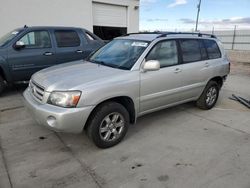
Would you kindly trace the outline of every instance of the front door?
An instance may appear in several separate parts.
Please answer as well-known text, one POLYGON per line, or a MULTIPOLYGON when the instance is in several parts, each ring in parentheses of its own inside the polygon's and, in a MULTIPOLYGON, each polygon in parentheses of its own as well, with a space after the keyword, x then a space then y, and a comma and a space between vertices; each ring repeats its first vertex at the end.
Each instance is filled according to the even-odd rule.
POLYGON ((18 40, 21 41, 25 44, 24 48, 20 49, 16 49, 12 46, 11 45, 8 51, 8 61, 12 75, 13 81, 24 81, 29 80, 32 75, 33 74, 38 71, 42 69, 53 65, 55 61, 54 57, 54 53, 55 53, 53 46, 52 48, 51 38, 49 32, 45 30, 41 30, 37 31, 31 31, 27 33, 18 40))
POLYGON ((140 115, 162 107, 178 102, 179 98, 180 92, 178 92, 182 86, 182 74, 181 65, 179 65, 177 45, 175 40, 168 40, 162 41, 157 43, 152 49, 146 57, 146 61, 151 60, 158 60, 161 66, 160 70, 156 71, 141 72, 140 75, 141 79, 140 94, 140 115))

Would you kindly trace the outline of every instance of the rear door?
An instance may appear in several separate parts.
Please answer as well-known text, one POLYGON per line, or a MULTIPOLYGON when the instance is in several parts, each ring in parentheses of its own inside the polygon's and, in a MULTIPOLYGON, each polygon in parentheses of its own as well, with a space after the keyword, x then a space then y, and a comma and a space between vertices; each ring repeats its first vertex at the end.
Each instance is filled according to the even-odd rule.
POLYGON ((208 59, 206 50, 202 40, 200 39, 181 39, 179 40, 181 55, 182 63, 183 81, 183 85, 184 85, 182 93, 183 93, 182 98, 182 100, 186 99, 190 99, 194 98, 199 97, 205 86, 209 77, 211 76, 210 65, 208 61, 206 60, 208 59))
POLYGON ((54 65, 55 61, 55 50, 52 44, 51 36, 48 30, 44 29, 45 30, 37 30, 29 31, 18 38, 17 41, 22 41, 25 45, 25 47, 21 49, 16 49, 12 46, 9 47, 8 52, 8 62, 10 70, 12 75, 13 81, 24 81, 29 80, 32 74, 44 68, 54 65))
POLYGON ((83 59, 86 55, 84 52, 83 44, 87 43, 86 42, 86 40, 82 39, 83 38, 79 36, 79 32, 78 30, 70 29, 60 29, 58 30, 54 30, 53 32, 55 41, 56 51, 56 63, 58 64, 73 61, 83 59))

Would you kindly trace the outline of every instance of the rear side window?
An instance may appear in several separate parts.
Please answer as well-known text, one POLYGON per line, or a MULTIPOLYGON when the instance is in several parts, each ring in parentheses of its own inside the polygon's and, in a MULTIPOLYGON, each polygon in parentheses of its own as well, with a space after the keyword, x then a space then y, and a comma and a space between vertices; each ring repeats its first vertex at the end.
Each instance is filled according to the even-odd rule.
POLYGON ((58 48, 59 47, 73 47, 80 46, 80 39, 76 31, 70 30, 56 30, 55 33, 56 40, 58 48))
POLYGON ((180 45, 182 53, 182 58, 184 63, 186 63, 198 61, 202 60, 201 52, 200 48, 200 44, 198 40, 190 39, 186 39, 184 40, 180 40, 180 45))
POLYGON ((200 46, 201 55, 203 60, 207 60, 208 59, 207 52, 205 45, 203 42, 203 40, 199 40, 200 46))
POLYGON ((90 34, 86 32, 86 35, 89 40, 95 40, 90 34))
POLYGON ((221 57, 221 53, 217 44, 214 40, 206 40, 208 39, 204 40, 204 43, 207 50, 209 60, 210 59, 214 59, 219 58, 221 57))

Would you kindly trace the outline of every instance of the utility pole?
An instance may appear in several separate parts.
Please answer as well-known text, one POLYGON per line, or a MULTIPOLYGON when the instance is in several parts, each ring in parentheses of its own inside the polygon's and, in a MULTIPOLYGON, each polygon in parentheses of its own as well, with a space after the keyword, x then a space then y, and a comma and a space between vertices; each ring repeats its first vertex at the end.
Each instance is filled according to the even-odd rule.
POLYGON ((196 25, 195 30, 197 33, 198 29, 199 15, 200 12, 201 0, 199 0, 199 4, 197 6, 197 10, 198 8, 197 12, 196 25))

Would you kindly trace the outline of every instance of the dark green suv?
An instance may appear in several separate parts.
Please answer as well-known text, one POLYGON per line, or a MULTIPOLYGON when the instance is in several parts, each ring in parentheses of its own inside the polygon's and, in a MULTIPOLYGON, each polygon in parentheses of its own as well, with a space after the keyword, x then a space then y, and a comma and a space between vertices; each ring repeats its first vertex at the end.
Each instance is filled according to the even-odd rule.
POLYGON ((33 73, 44 68, 58 64, 86 58, 91 52, 101 47, 105 42, 92 33, 82 28, 64 27, 29 27, 25 26, 25 27, 14 30, 0 38, 0 92, 1 94, 7 84, 19 82, 28 81, 33 73))

